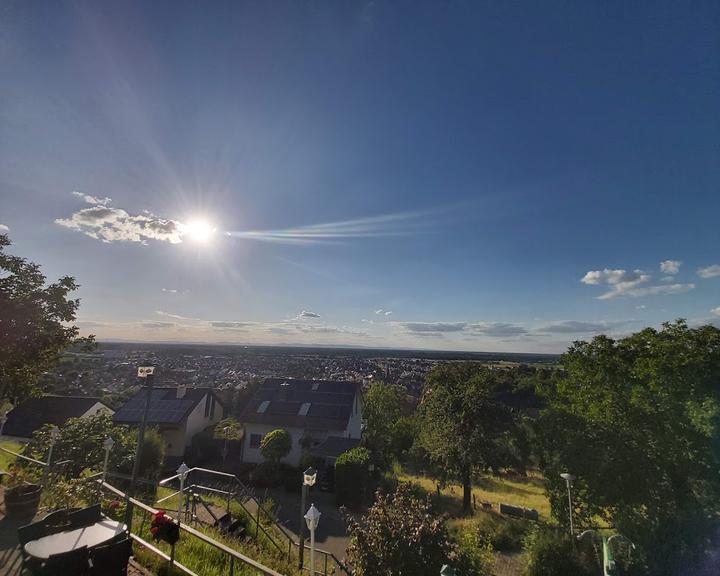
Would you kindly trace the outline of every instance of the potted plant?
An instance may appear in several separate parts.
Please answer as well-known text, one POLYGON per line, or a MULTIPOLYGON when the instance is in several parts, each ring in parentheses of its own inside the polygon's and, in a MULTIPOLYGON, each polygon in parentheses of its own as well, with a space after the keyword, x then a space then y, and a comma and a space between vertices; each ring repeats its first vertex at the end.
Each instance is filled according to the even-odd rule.
POLYGON ((154 517, 151 526, 150 531, 155 541, 158 542, 162 540, 172 545, 176 543, 179 539, 179 525, 171 518, 166 515, 165 511, 161 510, 154 514, 154 517))
POLYGON ((6 513, 7 517, 12 519, 25 518, 32 518, 37 512, 40 500, 42 490, 42 486, 37 483, 37 479, 32 475, 23 467, 14 466, 11 471, 8 487, 5 491, 4 497, 6 513))

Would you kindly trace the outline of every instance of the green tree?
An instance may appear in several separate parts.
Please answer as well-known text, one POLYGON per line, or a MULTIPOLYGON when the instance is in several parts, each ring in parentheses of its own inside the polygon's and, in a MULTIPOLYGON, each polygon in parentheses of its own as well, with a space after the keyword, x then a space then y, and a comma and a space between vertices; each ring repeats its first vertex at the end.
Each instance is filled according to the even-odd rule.
POLYGON ((363 439, 364 444, 371 452, 376 463, 385 468, 412 446, 412 439, 415 432, 414 421, 411 417, 406 416, 407 408, 405 399, 406 393, 402 386, 385 384, 381 382, 374 382, 365 395, 363 409, 363 417, 365 424, 363 439))
POLYGON ((463 510, 471 514, 471 493, 473 471, 483 469, 497 469, 507 464, 508 451, 505 447, 515 431, 513 413, 498 398, 503 382, 502 372, 488 369, 473 363, 449 363, 437 367, 428 374, 420 409, 421 441, 430 456, 449 479, 459 480, 463 487, 463 510))
MULTIPOLYGON (((53 448, 53 461, 70 460, 67 470, 71 476, 77 477, 84 469, 101 470, 104 461, 105 451, 103 445, 108 436, 113 439, 114 444, 109 454, 108 470, 112 471, 131 472, 137 441, 136 431, 124 426, 115 426, 109 414, 102 412, 89 417, 69 419, 60 429, 60 435, 53 448)), ((146 432, 143 452, 140 464, 141 477, 152 478, 159 474, 164 456, 164 442, 157 431, 150 429, 146 432)), ((24 450, 25 455, 42 461, 46 460, 50 444, 50 434, 51 426, 47 425, 35 432, 24 450)))
POLYGON ((565 485, 559 474, 568 470, 577 476, 572 494, 577 526, 599 517, 609 522, 641 548, 651 575, 675 575, 700 562, 718 525, 720 503, 720 330, 711 326, 690 329, 683 320, 664 324, 661 330, 647 329, 617 341, 601 335, 588 342, 575 342, 562 359, 565 376, 548 382, 543 391, 549 403, 538 424, 536 445, 555 517, 565 523, 568 516, 565 485))
POLYGON ((457 548, 451 541, 443 519, 434 515, 429 503, 416 497, 409 486, 401 484, 393 495, 385 495, 378 493, 375 503, 364 517, 357 521, 349 517, 350 544, 348 548, 348 560, 359 576, 436 576, 444 563, 452 564, 458 559, 457 548))
POLYGON ((48 286, 39 266, 23 258, 7 254, 3 249, 11 244, 7 235, 0 233, 0 398, 22 399, 36 392, 39 377, 53 365, 67 348, 81 343, 85 347, 93 345, 93 338, 78 338, 79 330, 73 324, 80 301, 67 296, 79 287, 73 278, 66 276, 48 286))
POLYGON ((356 447, 340 455, 335 464, 335 484, 336 502, 338 506, 346 506, 352 509, 359 509, 364 503, 369 477, 370 452, 364 447, 356 447))
POLYGON ((292 440, 290 435, 285 429, 277 429, 267 433, 262 439, 260 446, 263 457, 274 464, 277 471, 280 460, 285 457, 290 453, 292 446, 292 440))

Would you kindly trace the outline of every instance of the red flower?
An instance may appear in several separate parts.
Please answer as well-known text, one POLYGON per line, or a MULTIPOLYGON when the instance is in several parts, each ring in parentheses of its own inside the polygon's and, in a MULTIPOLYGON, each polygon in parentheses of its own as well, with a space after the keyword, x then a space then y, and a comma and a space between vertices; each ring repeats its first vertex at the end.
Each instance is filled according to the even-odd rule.
POLYGON ((119 508, 120 504, 121 503, 117 500, 114 500, 109 503, 109 508, 114 510, 115 509, 119 508))

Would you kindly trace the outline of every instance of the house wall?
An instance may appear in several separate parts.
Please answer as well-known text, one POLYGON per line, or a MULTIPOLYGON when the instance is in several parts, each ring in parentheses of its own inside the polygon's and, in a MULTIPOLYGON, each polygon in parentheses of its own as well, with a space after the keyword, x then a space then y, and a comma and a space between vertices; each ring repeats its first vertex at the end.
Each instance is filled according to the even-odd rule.
POLYGON ((205 395, 185 419, 175 427, 171 428, 161 429, 160 432, 166 444, 166 452, 167 456, 183 457, 186 448, 190 446, 195 435, 209 426, 214 425, 222 419, 223 409, 221 404, 216 400, 214 412, 212 417, 209 412, 207 418, 205 415, 205 406, 207 395, 205 395))
MULTIPOLYGON (((263 437, 269 432, 282 427, 275 425, 248 423, 245 428, 243 451, 243 461, 250 463, 261 463, 265 461, 259 447, 255 448, 251 448, 251 439, 253 434, 257 434, 263 437)), ((285 427, 291 437, 292 445, 291 452, 281 461, 294 466, 298 466, 302 453, 302 447, 300 444, 300 440, 305 433, 305 429, 293 427, 285 427)))
POLYGON ((363 406, 363 397, 361 392, 359 389, 356 393, 350 418, 349 419, 347 428, 342 436, 352 438, 361 438, 363 406))
POLYGON ((86 412, 82 414, 81 418, 91 417, 100 412, 105 412, 111 415, 115 412, 107 406, 100 402, 96 402, 94 405, 89 408, 86 412))

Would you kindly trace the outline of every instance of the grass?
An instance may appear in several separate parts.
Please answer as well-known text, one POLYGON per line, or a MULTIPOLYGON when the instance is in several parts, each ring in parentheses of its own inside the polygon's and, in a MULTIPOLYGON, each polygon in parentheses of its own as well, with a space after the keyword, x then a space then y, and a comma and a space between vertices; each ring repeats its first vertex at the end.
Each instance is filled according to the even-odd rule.
MULTIPOLYGON (((509 478, 485 475, 473 485, 472 493, 476 500, 479 509, 481 501, 491 502, 496 508, 499 503, 504 503, 537 510, 541 520, 548 521, 550 517, 550 504, 544 493, 543 481, 539 478, 509 478)), ((443 511, 447 512, 452 518, 461 516, 463 490, 461 485, 451 484, 441 490, 440 504, 443 511)), ((403 472, 398 475, 398 480, 411 482, 420 486, 431 494, 436 494, 436 481, 426 477, 403 472)))
MULTIPOLYGON (((16 457, 7 453, 3 451, 0 451, 0 470, 8 471, 10 464, 16 460, 16 457)), ((24 445, 19 442, 11 440, 3 440, 0 444, 1 447, 12 451, 18 453, 20 452, 23 446, 24 445)))

